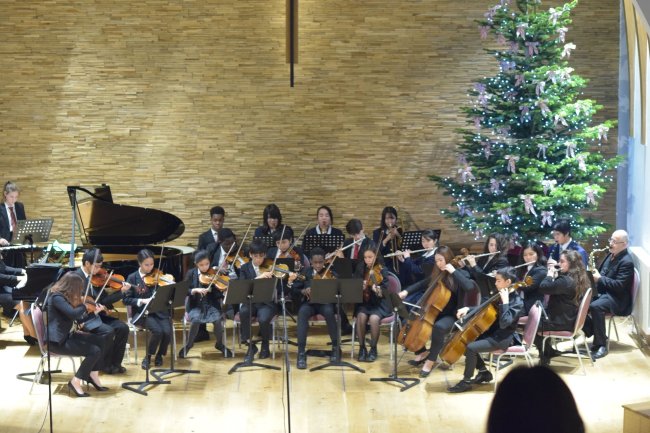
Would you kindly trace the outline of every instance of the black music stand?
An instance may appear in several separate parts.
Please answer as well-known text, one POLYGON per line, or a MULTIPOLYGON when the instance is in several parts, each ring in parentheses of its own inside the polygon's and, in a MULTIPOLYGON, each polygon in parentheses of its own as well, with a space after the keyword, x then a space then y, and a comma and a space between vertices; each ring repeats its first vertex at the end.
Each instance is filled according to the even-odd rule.
POLYGON ((46 242, 49 238, 50 233, 53 223, 53 219, 35 219, 33 220, 18 220, 14 229, 11 241, 12 244, 30 244, 30 254, 31 262, 34 262, 34 242, 46 242))
MULTIPOLYGON (((233 304, 248 303, 249 307, 249 322, 251 333, 249 337, 252 341, 252 312, 253 298, 259 303, 267 303, 272 302, 275 285, 275 279, 271 278, 263 278, 252 280, 230 280, 224 303, 227 304, 233 304)), ((245 358, 244 361, 236 363, 228 372, 229 375, 243 367, 257 367, 276 370, 280 370, 280 368, 275 366, 254 362, 245 358)))
MULTIPOLYGON (((403 251, 407 249, 413 250, 417 250, 422 249, 422 243, 421 243, 423 231, 408 231, 403 233, 402 238, 401 250, 403 251)), ((434 238, 439 242, 441 230, 437 229, 433 230, 434 234, 434 238)))
POLYGON ((276 243, 273 237, 274 236, 254 236, 253 239, 254 240, 258 239, 263 241, 266 246, 267 249, 276 246, 276 243))
MULTIPOLYGON (((190 281, 186 280, 166 287, 174 287, 172 298, 168 300, 168 308, 170 319, 170 324, 172 328, 172 332, 174 332, 173 319, 174 308, 185 307, 185 299, 189 291, 190 281)), ((175 369, 175 358, 176 350, 175 337, 172 340, 172 349, 170 365, 170 369, 155 369, 150 372, 158 381, 161 381, 163 376, 176 373, 181 374, 199 374, 200 370, 182 369, 175 369)))
MULTIPOLYGON (((133 322, 134 324, 139 321, 140 318, 144 317, 146 322, 146 318, 148 314, 167 310, 168 308, 169 301, 172 297, 173 291, 175 285, 168 285, 164 286, 158 286, 153 295, 153 299, 149 303, 145 305, 143 311, 137 316, 133 322)), ((160 380, 157 377, 155 381, 151 381, 149 377, 150 373, 150 369, 147 364, 145 380, 141 381, 125 382, 121 384, 123 388, 137 393, 146 396, 148 395, 144 388, 155 385, 164 384, 170 384, 170 381, 160 380)), ((147 356, 149 335, 148 329, 145 333, 145 356, 147 356)))
POLYGON ((302 248, 306 255, 315 247, 320 247, 327 253, 335 252, 344 242, 346 238, 342 235, 324 234, 306 234, 302 243, 302 248))
MULTIPOLYGON (((393 365, 392 372, 388 377, 378 378, 371 378, 370 381, 389 382, 397 382, 400 386, 400 391, 402 392, 411 388, 420 383, 420 379, 414 378, 399 377, 397 373, 397 366, 398 362, 397 351, 397 338, 395 338, 393 344, 392 351, 393 349, 393 365)), ((408 312, 401 299, 397 293, 391 293, 388 298, 390 302, 393 313, 393 329, 400 325, 398 317, 404 319, 408 319, 408 312)))
POLYGON ((337 258, 332 266, 333 269, 340 278, 353 278, 354 272, 358 263, 359 259, 341 258, 337 258))
MULTIPOLYGON (((354 279, 312 280, 311 303, 336 303, 337 307, 337 313, 340 311, 342 302, 351 303, 362 303, 363 280, 356 278, 354 279)), ((336 360, 328 362, 310 369, 310 371, 315 371, 330 367, 347 367, 365 374, 365 370, 349 362, 341 361, 341 352, 340 348, 341 342, 341 322, 340 315, 337 314, 337 338, 340 350, 336 350, 336 360)))

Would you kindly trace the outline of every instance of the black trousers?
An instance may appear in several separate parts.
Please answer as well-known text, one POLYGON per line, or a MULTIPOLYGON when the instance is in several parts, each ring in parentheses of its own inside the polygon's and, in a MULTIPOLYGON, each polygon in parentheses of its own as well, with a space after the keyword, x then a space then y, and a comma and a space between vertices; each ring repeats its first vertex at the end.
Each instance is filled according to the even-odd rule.
POLYGON ((430 352, 427 359, 432 361, 436 361, 440 351, 442 350, 445 338, 453 326, 456 320, 455 316, 442 316, 434 323, 432 331, 431 340, 430 352))
POLYGON ((110 347, 105 355, 104 362, 105 367, 113 366, 120 367, 124 357, 125 350, 129 335, 129 328, 127 324, 116 318, 105 315, 101 315, 101 318, 104 325, 110 327, 113 332, 112 340, 110 342, 110 347))
MULTIPOLYGON (((261 303, 252 304, 252 315, 256 317, 260 327, 260 332, 263 345, 268 345, 271 335, 271 320, 276 314, 276 308, 275 304, 261 303)), ((250 322, 251 312, 248 304, 242 304, 240 308, 241 334, 242 341, 249 341, 251 332, 250 322)))
POLYGON ((162 318, 155 316, 146 316, 145 327, 150 333, 147 351, 147 355, 165 356, 167 354, 167 350, 171 340, 172 332, 172 326, 169 318, 162 318))
POLYGON ((617 308, 617 304, 610 294, 603 294, 591 302, 589 308, 589 314, 586 319, 583 328, 586 335, 589 336, 593 335, 593 347, 607 346, 606 319, 605 314, 613 314, 617 308))
POLYGON ((499 341, 491 337, 477 340, 467 344, 465 353, 466 361, 465 359, 464 379, 468 380, 472 378, 475 369, 484 370, 486 369, 485 363, 479 354, 496 350, 504 350, 508 348, 512 342, 512 338, 507 338, 509 339, 499 341))
POLYGON ((51 352, 56 354, 85 357, 74 376, 85 381, 89 378, 90 372, 100 370, 104 368, 103 361, 103 350, 102 346, 105 340, 104 338, 96 334, 81 332, 76 332, 71 334, 63 343, 49 342, 48 345, 51 352))
POLYGON ((309 318, 316 314, 320 314, 325 317, 325 319, 329 335, 333 346, 337 345, 337 330, 334 304, 311 304, 306 302, 301 305, 298 311, 297 335, 298 351, 305 351, 309 322, 309 318))

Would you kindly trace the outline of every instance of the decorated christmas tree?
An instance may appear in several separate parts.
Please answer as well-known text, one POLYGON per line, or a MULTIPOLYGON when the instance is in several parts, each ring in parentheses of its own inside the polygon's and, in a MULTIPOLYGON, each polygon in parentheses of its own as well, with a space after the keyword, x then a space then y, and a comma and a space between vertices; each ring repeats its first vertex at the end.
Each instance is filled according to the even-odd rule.
POLYGON ((458 131, 461 138, 458 157, 459 167, 452 177, 430 176, 452 199, 452 208, 441 211, 459 227, 480 238, 494 231, 516 236, 539 239, 548 237, 553 222, 560 217, 571 220, 573 234, 582 239, 594 237, 606 230, 605 224, 589 215, 597 206, 612 178, 608 172, 617 166, 621 159, 604 157, 599 151, 615 121, 592 125, 592 117, 602 107, 592 100, 581 98, 588 81, 575 74, 569 64, 570 55, 576 46, 567 39, 571 11, 577 6, 577 0, 557 7, 543 8, 540 0, 503 0, 491 7, 479 23, 480 37, 492 46, 485 50, 499 64, 496 75, 478 80, 469 92, 472 105, 462 108, 468 119, 468 127, 458 131))

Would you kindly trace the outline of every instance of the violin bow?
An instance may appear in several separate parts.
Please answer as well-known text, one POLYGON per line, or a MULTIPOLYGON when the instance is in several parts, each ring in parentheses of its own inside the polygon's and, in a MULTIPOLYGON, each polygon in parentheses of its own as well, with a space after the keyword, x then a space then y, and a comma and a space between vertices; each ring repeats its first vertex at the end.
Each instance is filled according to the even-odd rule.
MULTIPOLYGON (((278 247, 278 250, 276 254, 275 255, 271 269, 271 272, 273 276, 276 276, 272 273, 276 270, 275 269, 278 257, 280 254, 280 250, 278 247)), ((282 240, 283 237, 285 232, 286 226, 286 224, 283 224, 283 226, 280 238, 282 240)))
MULTIPOLYGON (((88 296, 89 292, 91 286, 92 274, 91 274, 88 279, 87 285, 84 296, 84 301, 87 296, 88 296)), ((93 263, 91 267, 91 273, 93 269, 97 262, 97 259, 99 255, 99 249, 95 249, 95 254, 93 259, 93 263)), ((82 265, 83 267, 83 262, 82 265)))
MULTIPOLYGON (((326 269, 324 273, 324 275, 328 275, 327 274, 338 256, 335 253, 332 260, 326 269)), ((343 247, 343 243, 341 243, 341 245, 339 248, 339 249, 343 247)))
MULTIPOLYGON (((306 232, 310 226, 311 224, 312 223, 308 223, 307 225, 298 237, 294 239, 293 243, 292 243, 287 251, 287 255, 288 254, 294 249, 297 244, 297 243, 306 232)), ((281 234, 284 234, 284 225, 283 228, 283 233, 281 234)))
POLYGON ((234 268, 235 264, 234 266, 235 261, 238 258, 242 248, 245 240, 251 228, 252 224, 253 223, 249 223, 249 225, 245 233, 243 238, 241 239, 240 244, 236 253, 235 254, 235 260, 233 260, 232 267, 234 268))

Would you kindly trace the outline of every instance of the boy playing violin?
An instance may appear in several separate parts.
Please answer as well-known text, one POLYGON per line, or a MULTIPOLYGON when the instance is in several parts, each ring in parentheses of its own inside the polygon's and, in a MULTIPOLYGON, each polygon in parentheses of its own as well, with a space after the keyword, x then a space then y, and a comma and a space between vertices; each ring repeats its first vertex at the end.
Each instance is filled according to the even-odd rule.
POLYGON ((191 323, 187 342, 185 347, 180 350, 178 358, 185 358, 188 351, 192 348, 201 324, 212 323, 216 342, 214 347, 223 353, 225 357, 233 357, 232 353, 223 343, 223 322, 224 318, 222 310, 223 292, 220 287, 216 286, 215 281, 219 277, 210 267, 210 261, 208 252, 204 250, 198 250, 194 256, 195 268, 191 269, 185 276, 185 280, 190 281, 190 286, 186 306, 186 310, 191 323))
MULTIPOLYGON (((499 294, 500 303, 498 307, 499 315, 497 321, 475 341, 468 343, 465 352, 466 361, 463 380, 448 389, 449 393, 458 393, 471 390, 473 384, 488 383, 493 379, 492 374, 488 371, 480 353, 507 349, 512 343, 518 320, 523 312, 523 301, 516 291, 510 293, 509 289, 516 280, 515 270, 511 267, 497 269, 495 280, 495 285, 499 294), (472 379, 472 374, 477 367, 478 374, 472 379)), ((457 318, 461 319, 471 313, 475 313, 481 306, 472 308, 464 307, 457 311, 457 318)))
MULTIPOLYGON (((96 334, 104 338, 103 353, 103 372, 110 374, 126 373, 126 368, 121 365, 124 355, 129 333, 128 325, 116 318, 110 316, 104 312, 98 314, 101 321, 97 326, 86 325, 81 327, 83 331, 96 334)), ((103 258, 101 251, 97 248, 92 248, 85 251, 82 258, 82 266, 75 272, 82 277, 84 284, 84 293, 91 279, 91 284, 88 294, 93 297, 95 303, 109 310, 113 308, 113 304, 121 300, 131 286, 127 281, 123 283, 121 289, 109 295, 106 290, 100 291, 106 282, 105 280, 108 276, 102 268, 103 258), (103 279, 99 274, 104 274, 103 279)), ((90 318, 95 317, 91 314, 90 318)))
POLYGON ((357 319, 356 327, 357 335, 360 346, 358 357, 359 362, 374 362, 377 357, 377 344, 380 332, 379 328, 380 320, 391 315, 391 309, 386 294, 388 287, 388 272, 383 265, 383 258, 376 253, 377 248, 372 241, 363 255, 363 261, 358 264, 354 277, 364 279, 363 302, 355 306, 355 315, 357 319), (371 334, 370 351, 367 350, 365 345, 366 327, 369 323, 371 334))
POLYGON ((287 284, 292 290, 295 298, 300 300, 301 304, 298 310, 297 330, 298 346, 297 369, 307 369, 306 354, 306 344, 309 318, 317 314, 324 315, 329 335, 332 343, 332 349, 331 362, 337 361, 337 351, 341 351, 338 345, 337 330, 334 304, 316 304, 310 303, 311 295, 311 283, 314 279, 331 278, 337 278, 332 269, 328 270, 325 266, 325 251, 319 247, 315 247, 310 251, 311 259, 311 266, 304 270, 305 282, 303 283, 298 280, 287 284))

